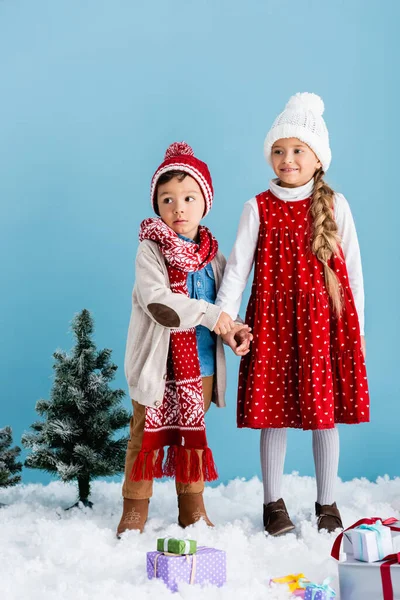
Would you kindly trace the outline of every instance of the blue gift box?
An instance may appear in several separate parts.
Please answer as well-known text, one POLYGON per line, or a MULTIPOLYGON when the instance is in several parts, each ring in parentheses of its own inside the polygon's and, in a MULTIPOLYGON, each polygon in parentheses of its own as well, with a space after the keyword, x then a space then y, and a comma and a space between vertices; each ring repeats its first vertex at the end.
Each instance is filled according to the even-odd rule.
POLYGON ((313 583, 308 582, 302 585, 305 587, 305 593, 304 600, 330 600, 336 596, 336 593, 329 585, 331 578, 327 578, 321 585, 313 583))

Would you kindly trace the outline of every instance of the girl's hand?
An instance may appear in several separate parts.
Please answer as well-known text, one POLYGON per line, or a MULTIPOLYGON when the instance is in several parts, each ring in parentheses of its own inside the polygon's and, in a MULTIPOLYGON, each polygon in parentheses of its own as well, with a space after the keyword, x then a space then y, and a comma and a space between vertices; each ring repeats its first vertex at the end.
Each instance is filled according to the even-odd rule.
POLYGON ((365 336, 361 336, 361 350, 365 361, 366 357, 366 343, 365 336))
POLYGON ((224 312, 221 312, 220 316, 215 326, 213 331, 217 334, 220 335, 224 335, 228 333, 235 327, 235 323, 234 322, 228 314, 224 312))
POLYGON ((251 329, 248 325, 242 324, 237 324, 232 331, 227 334, 221 336, 225 344, 227 344, 237 356, 243 356, 247 354, 250 350, 250 344, 253 339, 253 335, 250 333, 251 329))

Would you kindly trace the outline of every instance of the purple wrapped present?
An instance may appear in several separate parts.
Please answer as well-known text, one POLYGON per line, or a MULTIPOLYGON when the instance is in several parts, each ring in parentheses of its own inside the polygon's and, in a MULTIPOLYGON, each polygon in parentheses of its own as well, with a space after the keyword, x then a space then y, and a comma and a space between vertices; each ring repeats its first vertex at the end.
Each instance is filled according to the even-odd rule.
POLYGON ((173 592, 178 591, 178 583, 183 582, 193 584, 211 584, 221 587, 226 581, 226 552, 208 547, 198 547, 197 552, 191 555, 173 555, 155 551, 147 552, 147 572, 149 580, 155 577, 163 580, 169 589, 173 592))
POLYGON ((321 585, 309 582, 301 584, 305 587, 305 591, 304 600, 329 600, 335 597, 336 593, 329 585, 331 578, 327 578, 321 585))

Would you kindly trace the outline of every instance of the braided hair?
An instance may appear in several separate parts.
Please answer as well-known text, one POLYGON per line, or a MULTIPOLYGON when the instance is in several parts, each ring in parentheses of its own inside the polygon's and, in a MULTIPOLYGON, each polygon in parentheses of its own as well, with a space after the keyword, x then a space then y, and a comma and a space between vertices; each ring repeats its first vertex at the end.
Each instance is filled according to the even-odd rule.
POLYGON ((338 234, 338 228, 334 218, 334 192, 323 179, 324 172, 321 167, 316 173, 314 177, 314 187, 310 209, 313 220, 313 227, 311 243, 311 247, 312 251, 323 265, 324 269, 325 284, 335 312, 339 317, 342 310, 342 289, 337 276, 328 263, 332 256, 339 254, 340 237, 338 234))

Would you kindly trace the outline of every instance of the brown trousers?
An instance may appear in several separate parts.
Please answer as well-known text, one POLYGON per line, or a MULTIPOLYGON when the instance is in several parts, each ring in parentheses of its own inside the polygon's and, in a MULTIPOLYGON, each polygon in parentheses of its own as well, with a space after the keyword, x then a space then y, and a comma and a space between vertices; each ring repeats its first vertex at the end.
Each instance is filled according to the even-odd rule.
MULTIPOLYGON (((153 490, 153 480, 131 481, 130 476, 133 464, 141 448, 145 423, 145 407, 132 399, 133 409, 133 415, 130 422, 130 438, 127 447, 125 466, 125 478, 122 490, 122 494, 124 498, 136 500, 141 499, 148 499, 152 496, 153 490)), ((204 482, 201 478, 199 481, 189 484, 184 484, 176 482, 176 488, 177 494, 188 494, 199 493, 204 490, 204 482)), ((212 398, 213 382, 213 376, 202 378, 205 412, 207 412, 210 406, 212 398)), ((198 450, 201 465, 202 454, 203 450, 198 450)))

